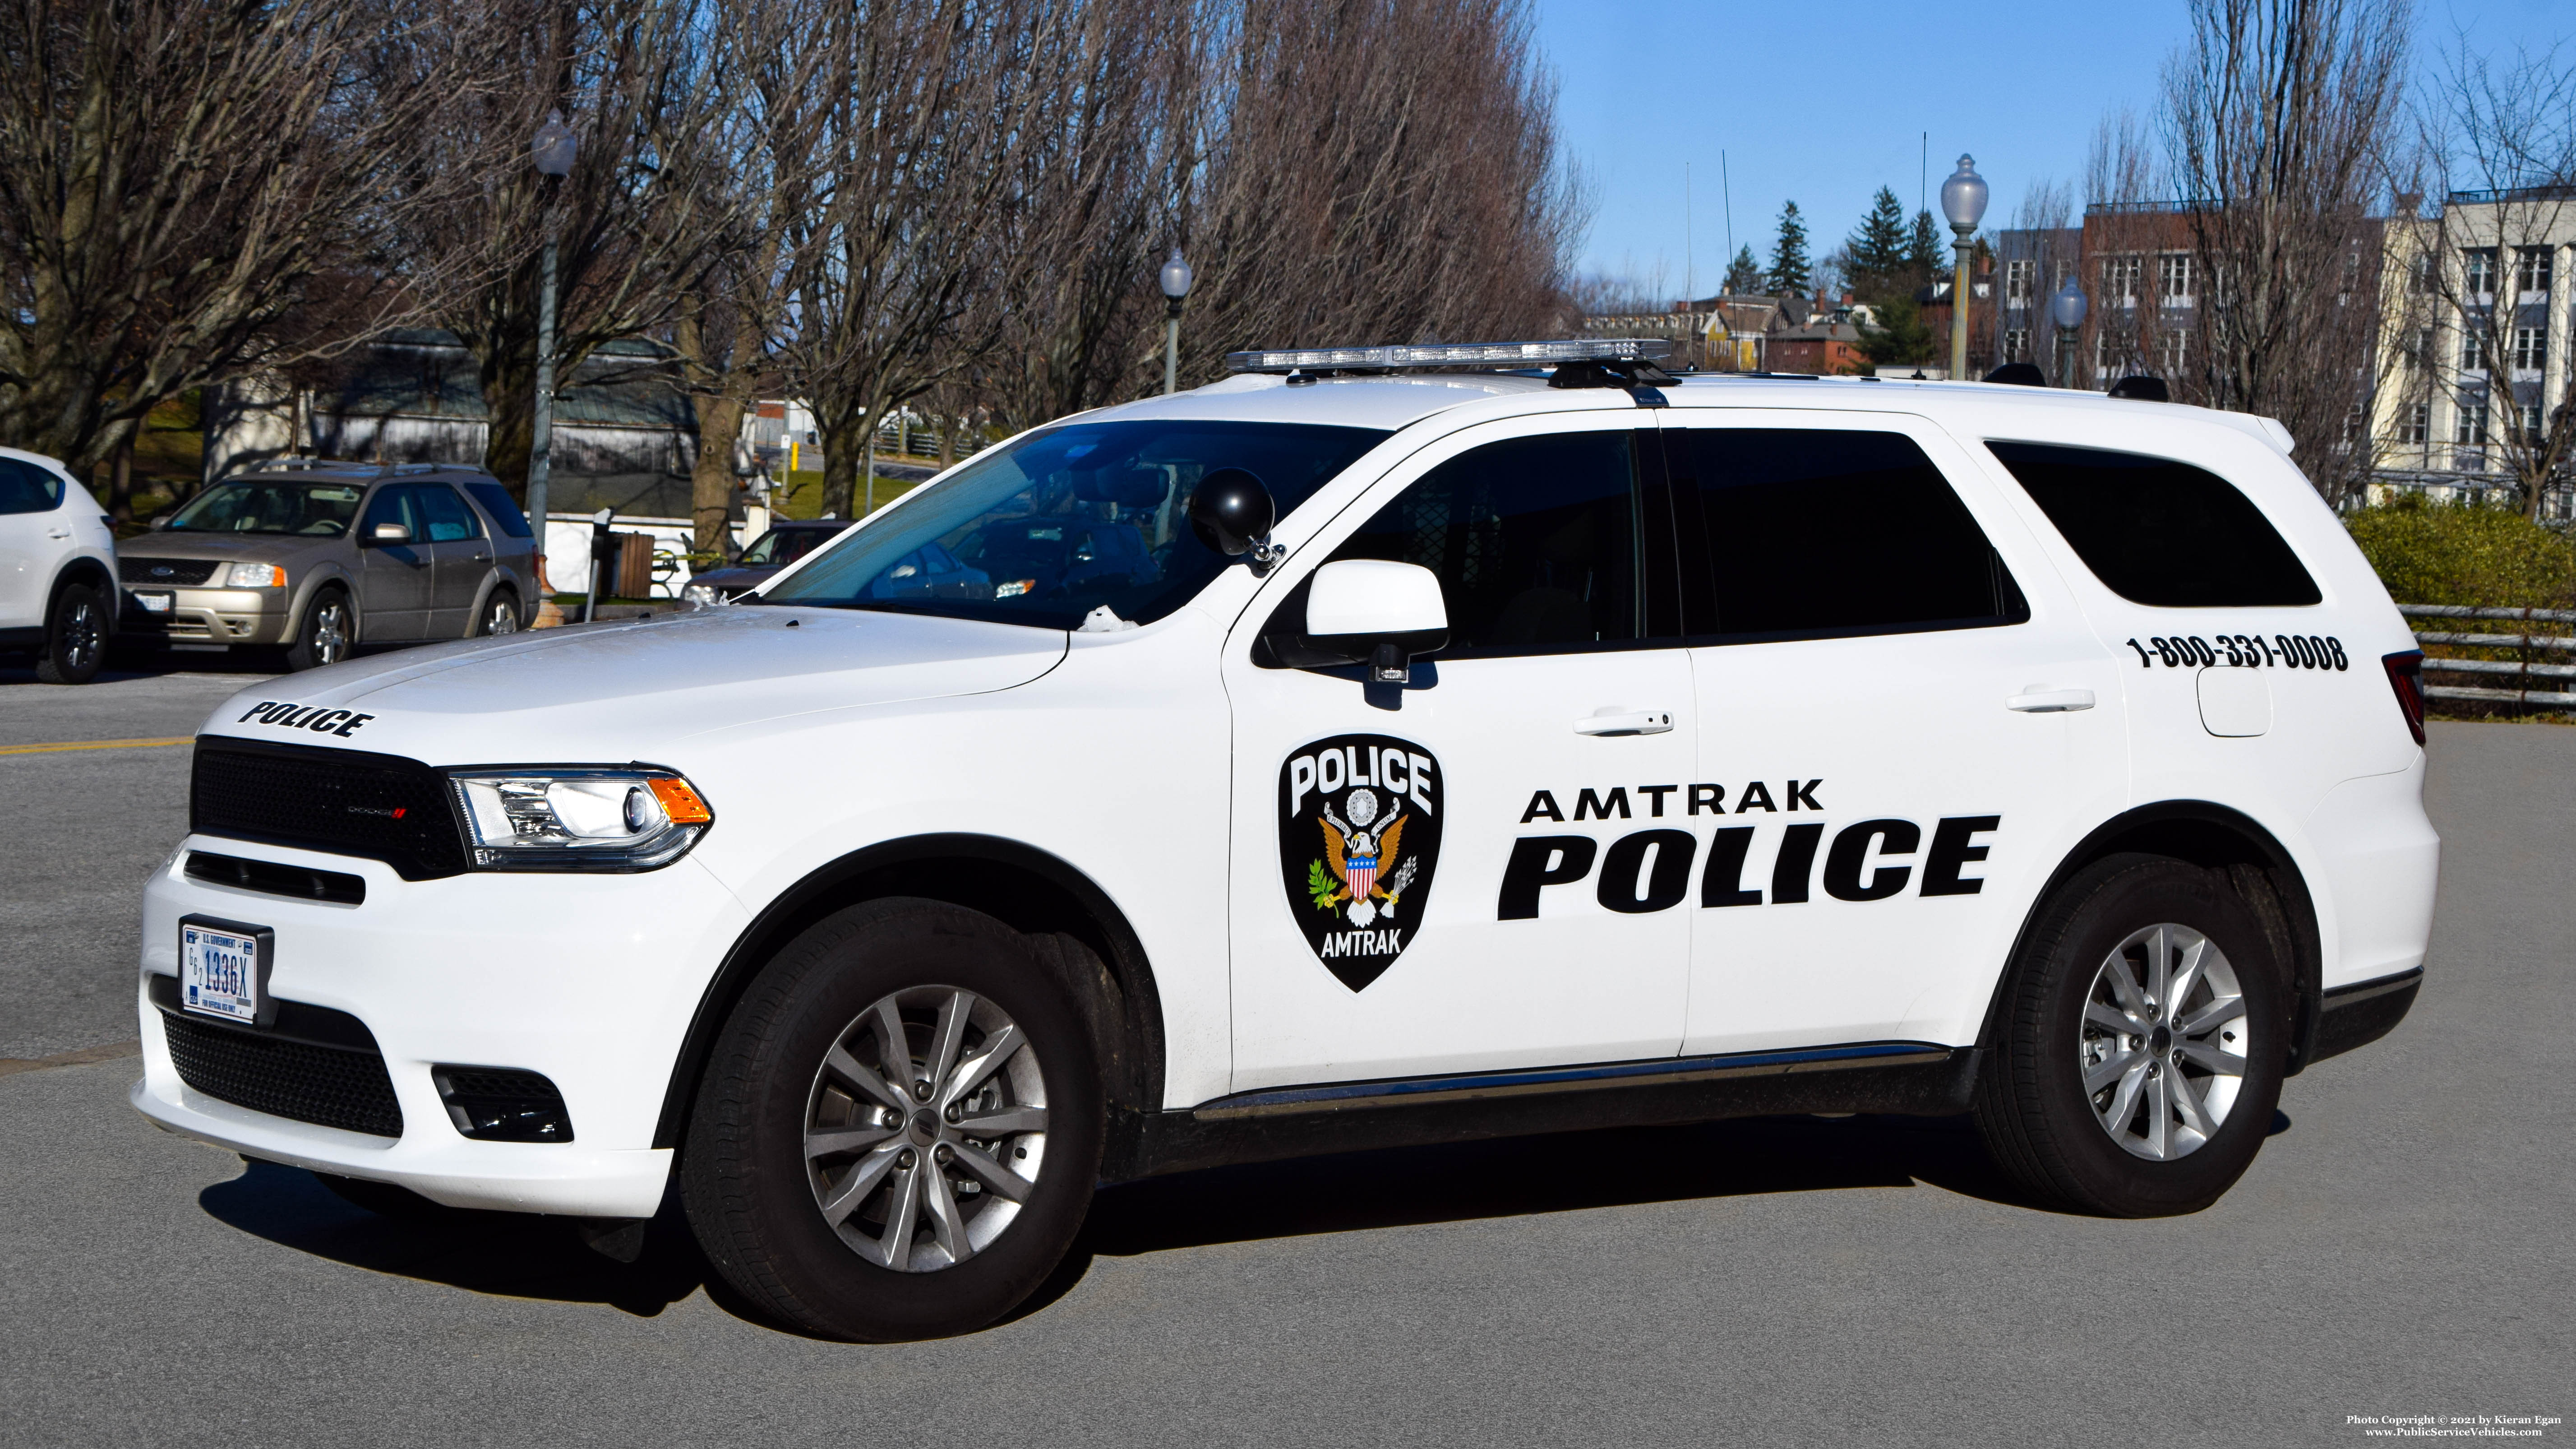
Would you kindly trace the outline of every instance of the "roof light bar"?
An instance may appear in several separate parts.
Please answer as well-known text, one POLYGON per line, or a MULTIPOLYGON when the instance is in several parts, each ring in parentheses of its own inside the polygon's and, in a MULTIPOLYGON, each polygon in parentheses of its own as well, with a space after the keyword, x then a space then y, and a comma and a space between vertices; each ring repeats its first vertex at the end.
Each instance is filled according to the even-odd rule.
POLYGON ((1658 361, 1671 355, 1674 343, 1665 339, 1572 339, 1541 341, 1261 350, 1229 353, 1225 361, 1230 372, 1273 373, 1447 367, 1527 368, 1574 362, 1632 363, 1658 361))

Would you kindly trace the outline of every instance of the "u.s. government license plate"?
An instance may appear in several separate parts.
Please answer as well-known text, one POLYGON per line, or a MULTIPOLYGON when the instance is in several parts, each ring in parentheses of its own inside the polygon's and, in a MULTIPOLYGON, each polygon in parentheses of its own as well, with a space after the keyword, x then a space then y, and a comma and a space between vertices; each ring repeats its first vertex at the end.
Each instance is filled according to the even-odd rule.
POLYGON ((255 1025, 260 1011, 260 935, 213 927, 199 922, 182 922, 180 929, 180 998, 184 1010, 255 1025))

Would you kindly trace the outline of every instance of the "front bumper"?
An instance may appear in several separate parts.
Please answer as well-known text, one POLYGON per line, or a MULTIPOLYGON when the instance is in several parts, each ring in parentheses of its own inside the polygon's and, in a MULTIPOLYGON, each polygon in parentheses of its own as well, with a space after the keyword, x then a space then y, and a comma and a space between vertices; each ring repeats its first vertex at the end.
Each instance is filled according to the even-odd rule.
POLYGON ((378 1137, 256 1112, 188 1087, 173 1061, 160 1012, 138 980, 144 1074, 130 1094, 135 1108, 162 1126, 257 1158, 401 1185, 450 1206, 604 1217, 648 1217, 659 1205, 674 1154, 652 1145, 675 1057, 714 967, 749 921, 738 900, 691 858, 639 875, 477 874, 410 883, 375 861, 192 835, 146 886, 141 972, 176 975, 178 919, 192 913, 269 927, 276 935, 271 995, 356 1015, 375 1037, 404 1120, 400 1137, 378 1137), (434 1063, 542 1072, 561 1090, 574 1133, 569 1143, 516 1143, 469 1140, 456 1129, 429 1074, 434 1063), (354 907, 217 885, 181 873, 190 848, 362 876, 366 900, 354 907))
POLYGON ((162 588, 127 586, 121 590, 118 633, 133 638, 195 643, 267 645, 285 642, 290 628, 282 590, 193 588, 183 587, 162 588), (146 610, 136 596, 138 592, 168 594, 173 602, 167 611, 146 610))

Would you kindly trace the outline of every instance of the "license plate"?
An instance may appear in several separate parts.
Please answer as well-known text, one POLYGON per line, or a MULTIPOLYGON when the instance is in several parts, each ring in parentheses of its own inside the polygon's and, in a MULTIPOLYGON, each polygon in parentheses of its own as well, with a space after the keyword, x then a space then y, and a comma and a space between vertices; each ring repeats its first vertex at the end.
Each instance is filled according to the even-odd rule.
POLYGON ((180 994, 183 1010, 249 1024, 257 1024, 261 1013, 271 934, 262 928, 184 920, 180 925, 180 994))
POLYGON ((169 614, 173 608, 174 596, 167 593, 153 593, 135 592, 132 596, 143 611, 152 614, 169 614))

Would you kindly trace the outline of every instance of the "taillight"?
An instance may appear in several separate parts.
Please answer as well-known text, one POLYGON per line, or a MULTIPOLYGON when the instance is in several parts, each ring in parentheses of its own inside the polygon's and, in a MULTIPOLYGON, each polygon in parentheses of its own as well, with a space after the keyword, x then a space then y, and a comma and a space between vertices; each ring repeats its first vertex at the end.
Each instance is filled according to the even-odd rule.
POLYGON ((2424 654, 2419 650, 2387 654, 2383 658, 2383 664, 2410 732, 2419 746, 2425 742, 2424 722, 2425 706, 2421 677, 2424 654))

